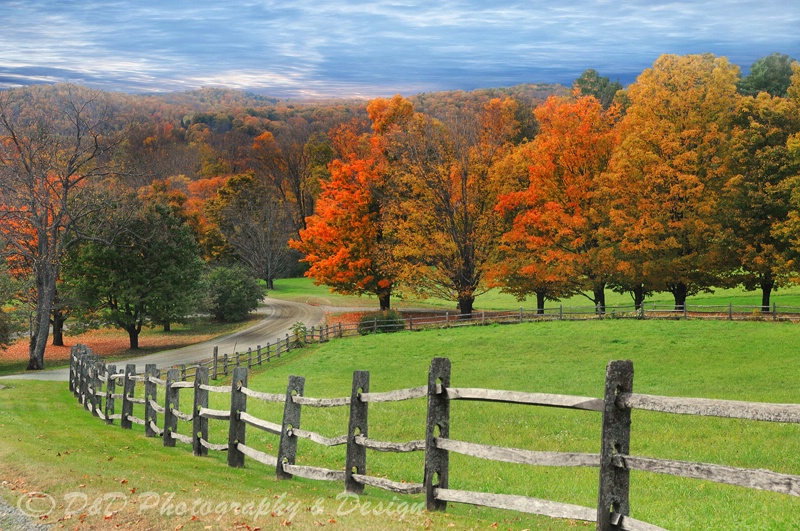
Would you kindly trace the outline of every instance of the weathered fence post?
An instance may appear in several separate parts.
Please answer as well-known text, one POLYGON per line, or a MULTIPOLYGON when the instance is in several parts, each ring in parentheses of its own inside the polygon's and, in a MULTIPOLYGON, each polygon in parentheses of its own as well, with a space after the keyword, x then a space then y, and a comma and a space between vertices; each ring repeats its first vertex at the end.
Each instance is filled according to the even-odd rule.
POLYGON ((108 365, 106 370, 107 374, 107 381, 104 413, 106 424, 113 424, 113 419, 111 418, 114 413, 115 405, 115 400, 114 396, 116 389, 116 365, 108 365))
POLYGON ((413 331, 413 316, 409 315, 409 331, 413 331))
POLYGON ((90 410, 89 387, 89 379, 91 360, 91 356, 86 351, 82 356, 80 371, 81 402, 86 410, 90 410))
POLYGON ((160 373, 155 364, 147 364, 145 367, 145 414, 144 418, 145 422, 145 437, 154 437, 158 435, 152 425, 157 425, 157 411, 153 408, 152 403, 157 401, 157 387, 156 383, 150 381, 150 377, 159 377, 160 373))
POLYGON ((777 320, 777 307, 776 302, 773 302, 772 305, 772 313, 773 321, 777 320))
POLYGON ((74 394, 76 389, 75 383, 76 365, 76 353, 78 345, 73 345, 70 350, 70 359, 69 382, 69 391, 74 394))
POLYGON ((563 304, 559 304, 559 321, 563 320, 563 304))
POLYGON ((124 429, 132 429, 132 422, 129 417, 133 414, 133 403, 130 399, 134 397, 135 387, 135 380, 131 377, 135 375, 135 364, 127 364, 124 372, 123 389, 123 399, 121 413, 121 419, 120 426, 124 429))
POLYGON ((260 366, 262 363, 262 349, 261 345, 257 345, 257 364, 260 366))
POLYGON ((687 317, 687 305, 684 301, 683 308, 683 318, 686 319, 687 317))
POLYGON ((621 393, 631 393, 633 382, 633 362, 629 360, 610 361, 607 367, 602 425, 601 459, 600 465, 597 522, 597 531, 604 531, 621 529, 622 518, 629 514, 629 470, 624 467, 615 466, 613 460, 616 455, 629 455, 630 443, 631 409, 617 407, 616 396, 621 393))
POLYGON ((212 377, 215 381, 217 379, 218 357, 218 346, 213 347, 213 364, 212 377))
POLYGON ((208 440, 208 419, 200 415, 200 409, 208 407, 208 390, 201 388, 208 385, 209 369, 206 367, 199 366, 196 372, 194 386, 194 397, 192 427, 193 433, 193 454, 196 456, 207 456, 207 448, 201 444, 201 439, 208 440))
POLYGON ((446 501, 437 500, 435 494, 437 488, 448 489, 449 452, 436 447, 435 438, 449 438, 449 423, 450 405, 446 393, 446 388, 450 386, 450 372, 451 366, 449 358, 434 358, 431 363, 428 381, 428 395, 424 476, 427 510, 446 510, 446 501))
POLYGON ((366 474, 366 447, 355 443, 355 439, 358 434, 368 438, 368 403, 361 400, 360 394, 369 392, 369 381, 370 373, 366 371, 354 371, 353 375, 348 430, 345 477, 345 488, 347 492, 359 494, 363 492, 364 485, 352 478, 352 473, 366 474))
POLYGON ((729 303, 728 314, 728 320, 732 320, 733 318, 732 303, 729 303))
POLYGON ((289 464, 294 465, 296 456, 297 446, 297 436, 293 434, 292 429, 300 427, 301 411, 301 404, 294 402, 292 398, 294 395, 303 396, 305 377, 290 375, 288 381, 279 447, 277 459, 276 473, 277 479, 291 479, 293 476, 283 470, 283 464, 289 464))
POLYGON ((267 342, 266 349, 266 358, 267 362, 270 362, 271 357, 271 353, 270 352, 271 346, 269 342, 267 342))
POLYGON ((101 377, 100 379, 101 371, 105 370, 104 364, 97 358, 93 358, 91 363, 90 382, 91 387, 90 406, 93 417, 99 417, 99 411, 101 407, 99 392, 101 385, 101 377))
POLYGON ((233 467, 244 467, 244 454, 238 447, 238 443, 245 444, 246 428, 246 423, 240 419, 240 413, 246 412, 247 396, 242 392, 242 388, 247 386, 248 372, 246 368, 238 367, 233 370, 233 375, 231 393, 230 420, 228 446, 228 466, 233 467))
POLYGON ((523 309, 521 306, 519 309, 519 322, 520 324, 523 323, 523 309))
POLYGON ((172 388, 172 384, 177 381, 183 381, 179 369, 172 368, 167 371, 165 398, 164 426, 163 439, 163 445, 166 447, 174 447, 176 439, 171 434, 177 430, 177 423, 178 419, 173 412, 173 410, 178 410, 179 406, 180 388, 172 388))
POLYGON ((228 361, 229 363, 228 354, 224 352, 223 357, 223 373, 226 377, 228 374, 228 361))

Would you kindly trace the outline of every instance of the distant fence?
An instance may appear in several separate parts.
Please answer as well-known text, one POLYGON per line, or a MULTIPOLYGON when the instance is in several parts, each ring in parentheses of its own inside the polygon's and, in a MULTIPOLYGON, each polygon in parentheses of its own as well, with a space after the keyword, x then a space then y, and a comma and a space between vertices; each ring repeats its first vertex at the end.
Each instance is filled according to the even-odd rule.
POLYGON ((774 303, 767 311, 760 306, 724 305, 688 305, 677 308, 673 305, 644 304, 638 309, 633 306, 606 306, 603 311, 594 306, 572 307, 559 306, 544 308, 542 312, 523 308, 507 311, 481 311, 470 314, 461 314, 431 310, 417 312, 408 310, 402 320, 374 318, 360 323, 338 323, 304 328, 277 341, 242 352, 220 353, 218 347, 214 347, 212 356, 194 364, 178 365, 181 379, 192 379, 198 367, 208 367, 212 381, 229 374, 234 368, 260 366, 288 352, 293 348, 312 343, 323 343, 331 339, 370 333, 399 331, 403 330, 416 331, 434 328, 444 328, 498 324, 512 324, 528 322, 604 319, 689 319, 755 321, 800 321, 800 307, 780 306, 774 303))
POLYGON ((629 517, 630 469, 704 480, 800 496, 800 476, 711 464, 659 459, 629 455, 632 409, 639 409, 669 413, 737 418, 784 423, 800 423, 800 404, 775 404, 633 394, 633 365, 631 361, 611 361, 607 367, 604 399, 585 397, 451 386, 451 366, 448 358, 433 358, 425 386, 382 392, 371 392, 368 371, 354 371, 350 396, 337 398, 312 398, 304 395, 305 378, 290 375, 285 393, 273 394, 249 389, 247 367, 233 368, 231 386, 210 386, 208 367, 198 367, 193 383, 181 378, 180 369, 169 369, 164 380, 155 365, 148 365, 143 374, 134 374, 135 365, 129 364, 121 373, 112 365, 107 366, 81 346, 72 348, 70 388, 86 409, 110 424, 119 419, 121 428, 131 428, 133 423, 142 424, 148 437, 162 437, 164 446, 176 446, 176 441, 191 446, 195 456, 207 455, 208 451, 227 451, 228 466, 244 467, 246 457, 275 468, 277 478, 289 479, 295 476, 311 479, 342 482, 348 492, 362 493, 365 485, 404 494, 425 493, 428 510, 445 510, 448 502, 471 504, 562 518, 596 522, 600 531, 619 529, 648 531, 662 528, 629 517), (602 434, 599 454, 548 452, 484 445, 449 438, 451 402, 458 400, 472 400, 575 409, 602 413, 602 434), (542 466, 599 467, 598 506, 593 508, 515 495, 449 489, 450 466, 449 452, 495 461, 542 466), (370 403, 417 399, 427 397, 426 439, 397 442, 370 439, 367 413, 370 403), (423 483, 403 482, 367 475, 367 449, 385 452, 425 451, 423 483), (349 407, 347 434, 331 438, 300 427, 303 407, 349 407), (346 457, 341 470, 295 464, 299 437, 327 446, 346 445, 346 457), (246 445, 248 427, 265 431, 279 437, 277 456, 246 445), (280 424, 248 414, 248 400, 283 403, 284 407, 280 424), (207 440, 209 419, 228 423, 228 441, 217 445, 207 440), (230 393, 230 408, 223 410, 209 409, 209 393, 230 393), (180 390, 193 389, 193 414, 179 412, 180 390), (192 435, 182 434, 177 422, 190 423, 192 435), (134 397, 137 383, 144 384, 144 398, 134 397), (142 416, 134 416, 134 406, 143 406, 142 416))

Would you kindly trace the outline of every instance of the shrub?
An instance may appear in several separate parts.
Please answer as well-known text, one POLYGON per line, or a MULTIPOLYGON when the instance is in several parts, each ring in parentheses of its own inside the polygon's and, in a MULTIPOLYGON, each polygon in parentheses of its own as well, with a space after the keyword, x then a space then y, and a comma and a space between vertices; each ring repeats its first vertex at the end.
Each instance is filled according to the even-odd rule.
POLYGON ((359 334, 364 335, 375 332, 396 332, 404 329, 405 325, 405 321, 402 314, 394 310, 388 310, 384 311, 378 311, 365 313, 359 320, 358 329, 359 334))
POLYGON ((242 267, 236 266, 232 267, 217 267, 208 274, 208 309, 215 319, 231 322, 244 320, 251 311, 256 309, 263 295, 262 290, 255 279, 242 267))

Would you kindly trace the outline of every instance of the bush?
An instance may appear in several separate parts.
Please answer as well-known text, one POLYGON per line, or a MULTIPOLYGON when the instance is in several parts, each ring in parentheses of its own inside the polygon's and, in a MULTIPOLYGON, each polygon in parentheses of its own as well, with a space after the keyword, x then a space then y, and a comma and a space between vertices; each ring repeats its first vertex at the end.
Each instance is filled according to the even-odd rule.
POLYGON ((386 333, 399 331, 404 329, 405 325, 405 321, 402 314, 394 310, 367 312, 359 319, 358 330, 359 334, 364 335, 375 332, 382 332, 386 333))
POLYGON ((218 320, 229 322, 240 321, 244 320, 251 311, 256 309, 263 295, 262 289, 254 278, 243 267, 236 266, 232 267, 217 267, 208 274, 208 311, 218 320))

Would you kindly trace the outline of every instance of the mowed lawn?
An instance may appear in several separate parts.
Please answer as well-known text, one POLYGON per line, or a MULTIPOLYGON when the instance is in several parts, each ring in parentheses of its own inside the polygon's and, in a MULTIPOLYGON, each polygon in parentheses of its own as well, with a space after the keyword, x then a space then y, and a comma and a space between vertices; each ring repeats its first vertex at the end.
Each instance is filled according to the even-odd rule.
MULTIPOLYGON (((612 359, 633 359, 635 369, 634 390, 642 393, 785 403, 800 402, 799 324, 765 322, 635 321, 599 321, 538 323, 415 332, 348 338, 293 352, 268 367, 251 371, 248 387, 262 391, 284 393, 289 374, 305 376, 307 397, 349 397, 353 370, 371 371, 371 392, 425 385, 431 358, 445 356, 452 361, 452 385, 601 397, 606 365, 612 359)), ((71 529, 138 528, 226 529, 237 525, 267 528, 288 524, 297 529, 404 529, 408 528, 455 529, 558 529, 593 528, 587 524, 455 504, 438 514, 395 511, 396 506, 415 507, 424 497, 396 495, 367 487, 356 506, 338 498, 342 485, 298 479, 278 483, 272 470, 246 458, 246 469, 227 469, 224 454, 196 459, 181 442, 176 449, 162 449, 158 439, 145 439, 139 426, 129 433, 88 416, 68 393, 65 384, 17 382, 0 392, 0 474, 19 487, 3 493, 13 503, 22 489, 44 491, 58 501, 72 491, 84 492, 92 499, 112 491, 124 491, 130 504, 112 515, 76 515, 60 523, 71 529), (135 499, 137 493, 153 491, 189 506, 198 499, 229 500, 292 499, 303 508, 295 513, 260 516, 201 514, 142 508, 148 500, 135 499)), ((631 454, 714 463, 800 475, 800 425, 633 412, 631 454)), ((800 527, 800 499, 786 495, 634 471, 631 475, 631 516, 670 529, 791 529, 800 527)), ((451 404, 451 438, 473 442, 538 450, 598 453, 600 437, 600 413, 515 405, 457 402, 451 404)), ((594 507, 597 495, 597 469, 537 467, 496 463, 450 454, 450 488, 518 494, 594 507)), ((369 413, 369 438, 399 442, 424 438, 425 399, 392 404, 372 404, 369 413)), ((369 451, 368 474, 412 482, 422 481, 423 454, 386 454, 369 451)), ((331 437, 346 433, 347 408, 304 409, 301 427, 331 437)), ((297 464, 344 468, 344 447, 325 448, 301 439, 297 464)), ((249 427, 247 445, 276 455, 278 438, 249 427)), ((248 400, 248 413, 279 423, 282 407, 248 400)), ((211 420, 211 442, 227 441, 227 425, 211 420)), ((229 395, 215 395, 209 407, 225 410, 229 395)), ((189 393, 180 409, 191 411, 189 393)))

